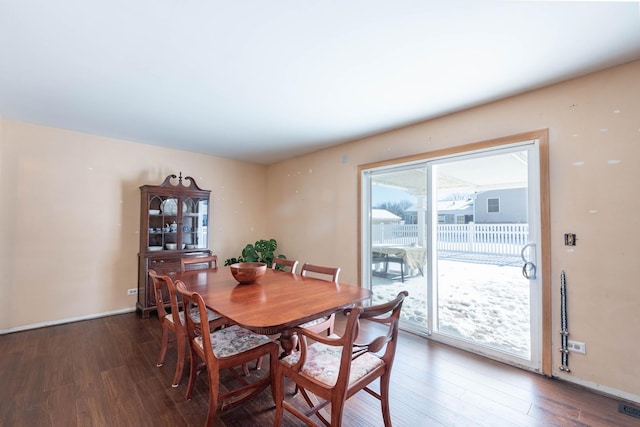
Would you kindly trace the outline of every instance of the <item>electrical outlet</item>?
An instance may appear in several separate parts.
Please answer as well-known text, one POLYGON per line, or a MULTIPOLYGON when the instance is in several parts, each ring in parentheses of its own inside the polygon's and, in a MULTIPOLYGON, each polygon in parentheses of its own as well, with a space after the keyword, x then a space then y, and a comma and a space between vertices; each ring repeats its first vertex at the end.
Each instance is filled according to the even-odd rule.
POLYGON ((138 289, 136 288, 131 288, 133 289, 128 289, 127 294, 128 295, 137 295, 138 291, 138 289))
POLYGON ((565 246, 575 246, 576 244, 576 234, 572 233, 568 233, 564 234, 564 242, 565 246))
POLYGON ((585 343, 569 340, 568 341, 568 350, 572 352, 578 352, 576 353, 586 354, 586 345, 585 343))

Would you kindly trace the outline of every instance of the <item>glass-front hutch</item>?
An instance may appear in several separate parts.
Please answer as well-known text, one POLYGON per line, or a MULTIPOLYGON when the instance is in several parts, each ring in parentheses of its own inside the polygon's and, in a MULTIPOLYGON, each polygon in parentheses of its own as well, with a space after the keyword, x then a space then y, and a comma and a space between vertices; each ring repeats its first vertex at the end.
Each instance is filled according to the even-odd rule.
POLYGON ((185 177, 184 181, 188 181, 188 185, 184 184, 182 174, 178 175, 168 175, 161 185, 144 185, 140 187, 141 193, 140 239, 139 258, 138 296, 137 309, 142 312, 143 317, 147 317, 150 311, 155 310, 155 297, 147 270, 152 269, 161 274, 180 270, 180 259, 184 257, 210 256, 208 233, 210 191, 200 189, 193 177, 185 177))

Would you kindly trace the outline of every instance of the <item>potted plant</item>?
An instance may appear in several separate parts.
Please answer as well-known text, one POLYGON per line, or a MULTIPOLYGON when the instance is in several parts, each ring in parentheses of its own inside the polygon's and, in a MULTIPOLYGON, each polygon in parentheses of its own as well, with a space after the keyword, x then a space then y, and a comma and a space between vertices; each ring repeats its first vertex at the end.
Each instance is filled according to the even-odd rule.
MULTIPOLYGON (((235 263, 242 262, 262 262, 266 264, 270 267, 275 257, 275 252, 277 248, 277 241, 273 239, 266 240, 262 239, 257 241, 253 244, 247 244, 239 257, 226 259, 224 265, 228 266, 235 263)), ((277 258, 286 258, 286 256, 281 254, 277 258)))

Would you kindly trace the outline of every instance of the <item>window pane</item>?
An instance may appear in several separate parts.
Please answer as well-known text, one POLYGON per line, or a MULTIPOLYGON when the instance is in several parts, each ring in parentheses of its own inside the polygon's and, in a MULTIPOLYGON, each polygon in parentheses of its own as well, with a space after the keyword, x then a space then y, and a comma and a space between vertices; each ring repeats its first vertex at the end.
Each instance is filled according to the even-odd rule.
POLYGON ((490 213, 499 213, 500 211, 500 207, 499 198, 489 198, 491 199, 487 199, 487 211, 490 213))

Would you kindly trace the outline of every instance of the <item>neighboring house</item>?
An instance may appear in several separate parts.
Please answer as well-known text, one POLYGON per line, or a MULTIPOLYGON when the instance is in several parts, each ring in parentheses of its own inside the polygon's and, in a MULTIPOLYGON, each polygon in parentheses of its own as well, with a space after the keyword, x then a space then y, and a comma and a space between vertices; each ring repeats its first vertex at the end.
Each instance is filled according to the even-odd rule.
POLYGON ((527 223, 527 188, 514 188, 508 189, 491 190, 480 192, 475 195, 475 205, 474 222, 480 224, 503 223, 527 223))
MULTIPOLYGON (((513 188, 507 189, 488 190, 476 193, 470 198, 465 200, 447 200, 438 202, 438 224, 466 224, 473 222, 478 224, 511 223, 527 223, 527 188, 513 188)), ((417 217, 417 207, 413 206, 405 212, 406 224, 417 223, 413 219, 417 217)))
POLYGON ((474 221, 474 202, 471 198, 466 200, 442 201, 438 201, 438 224, 466 224, 474 221))
POLYGON ((393 236, 393 232, 397 229, 396 225, 404 223, 402 218, 385 209, 371 209, 372 221, 372 240, 375 242, 385 242, 393 236))
POLYGON ((373 224, 398 224, 402 222, 402 218, 385 209, 371 209, 372 221, 373 224))

